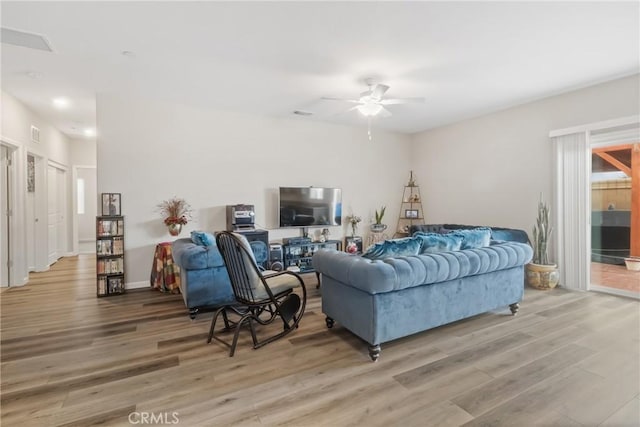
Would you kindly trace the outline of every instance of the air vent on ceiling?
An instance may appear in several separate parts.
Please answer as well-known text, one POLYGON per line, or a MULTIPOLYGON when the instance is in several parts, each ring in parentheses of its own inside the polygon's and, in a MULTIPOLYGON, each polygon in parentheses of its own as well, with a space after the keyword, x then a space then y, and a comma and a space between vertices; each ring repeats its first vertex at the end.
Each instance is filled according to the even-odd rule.
POLYGON ((50 52, 53 51, 48 41, 43 36, 36 34, 5 28, 1 28, 1 42, 7 44, 50 52))

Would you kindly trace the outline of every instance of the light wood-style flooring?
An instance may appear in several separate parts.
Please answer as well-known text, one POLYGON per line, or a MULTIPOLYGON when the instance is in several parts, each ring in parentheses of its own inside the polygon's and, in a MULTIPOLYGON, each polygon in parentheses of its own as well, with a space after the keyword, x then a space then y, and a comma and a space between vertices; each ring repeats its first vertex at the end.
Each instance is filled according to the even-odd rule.
POLYGON ((1 292, 1 426, 51 426, 142 425, 142 416, 155 416, 156 425, 205 426, 244 425, 341 426, 345 425, 418 426, 636 426, 640 425, 640 302, 606 294, 528 290, 517 317, 510 316, 508 309, 479 316, 382 345, 381 357, 375 364, 368 359, 367 345, 337 324, 332 330, 326 330, 314 274, 305 275, 311 296, 299 330, 256 351, 250 348, 248 331, 242 335, 233 359, 220 344, 205 344, 211 313, 204 313, 191 322, 180 296, 145 289, 110 298, 95 298, 95 257, 83 255, 60 260, 46 273, 33 274, 27 286, 1 292))

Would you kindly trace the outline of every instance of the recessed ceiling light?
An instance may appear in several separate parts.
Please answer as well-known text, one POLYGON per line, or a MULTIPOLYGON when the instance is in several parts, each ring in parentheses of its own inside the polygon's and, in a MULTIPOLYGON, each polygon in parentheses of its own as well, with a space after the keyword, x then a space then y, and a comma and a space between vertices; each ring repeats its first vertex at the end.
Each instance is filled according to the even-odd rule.
POLYGON ((63 97, 57 97, 52 100, 54 106, 60 109, 64 109, 69 107, 70 103, 70 102, 67 98, 63 97))
POLYGON ((90 137, 95 136, 96 134, 95 129, 91 128, 86 128, 84 131, 84 135, 90 137))

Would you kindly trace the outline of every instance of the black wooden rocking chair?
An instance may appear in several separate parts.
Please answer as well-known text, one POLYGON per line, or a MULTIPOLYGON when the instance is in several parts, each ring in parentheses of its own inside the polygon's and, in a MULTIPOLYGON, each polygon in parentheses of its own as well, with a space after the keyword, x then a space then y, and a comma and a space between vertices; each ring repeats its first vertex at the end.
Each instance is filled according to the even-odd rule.
POLYGON ((297 328, 305 310, 307 293, 304 282, 298 274, 288 271, 263 274, 256 262, 249 244, 245 237, 239 234, 224 231, 217 234, 216 243, 226 266, 236 301, 235 305, 227 305, 218 309, 213 316, 207 343, 214 339, 230 347, 230 358, 234 355, 241 326, 249 324, 255 350, 290 333, 297 328), (255 324, 266 325, 276 322, 276 318, 282 320, 282 331, 262 340, 257 339, 255 324), (224 328, 217 332, 227 332, 235 328, 235 333, 231 344, 216 336, 215 326, 219 316, 223 316, 224 328), (229 311, 237 314, 241 318, 236 321, 229 320, 229 311), (302 297, 292 291, 298 286, 301 288, 302 297))

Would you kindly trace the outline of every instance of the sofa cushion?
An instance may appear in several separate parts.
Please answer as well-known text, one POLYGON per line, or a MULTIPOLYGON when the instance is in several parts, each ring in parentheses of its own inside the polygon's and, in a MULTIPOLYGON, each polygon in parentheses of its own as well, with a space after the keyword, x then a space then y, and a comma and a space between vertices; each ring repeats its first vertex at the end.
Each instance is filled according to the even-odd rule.
POLYGON ((197 245, 204 246, 212 246, 216 244, 214 235, 206 232, 198 231, 192 231, 191 236, 192 242, 197 245))
POLYGON ((493 240, 514 241, 522 243, 529 243, 529 239, 527 234, 525 231, 517 229, 511 229, 503 228, 491 227, 491 235, 493 240))
MULTIPOLYGON (((414 234, 417 231, 445 234, 451 231, 455 231, 463 229, 475 229, 481 226, 454 224, 415 224, 410 227, 410 234, 414 234)), ((529 243, 529 239, 527 234, 524 230, 498 227, 490 227, 491 233, 491 239, 496 240, 512 241, 524 243, 529 243)))
POLYGON ((211 246, 203 246, 194 244, 190 238, 182 238, 174 241, 172 245, 172 250, 174 261, 180 268, 193 270, 220 267, 224 267, 224 262, 215 244, 211 246))
POLYGON ((463 229, 452 231, 447 234, 453 236, 458 236, 463 238, 461 249, 475 249, 489 246, 491 238, 491 229, 484 227, 479 228, 466 230, 463 229))
POLYGON ((460 236, 451 234, 445 235, 434 233, 415 232, 413 236, 422 240, 421 245, 420 254, 429 253, 434 253, 446 251, 455 251, 460 250, 464 239, 460 236))
POLYGON ((369 259, 383 259, 391 257, 418 255, 422 242, 421 238, 408 237, 410 238, 394 239, 379 242, 368 248, 366 252, 362 256, 369 259))

